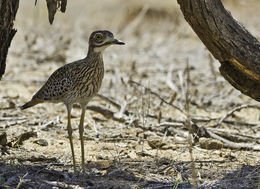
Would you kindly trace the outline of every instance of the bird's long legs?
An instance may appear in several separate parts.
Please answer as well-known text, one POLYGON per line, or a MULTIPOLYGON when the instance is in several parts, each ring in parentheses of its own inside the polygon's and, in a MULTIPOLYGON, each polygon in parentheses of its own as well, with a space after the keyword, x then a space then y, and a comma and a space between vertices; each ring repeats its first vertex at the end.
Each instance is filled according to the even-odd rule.
POLYGON ((71 121, 71 107, 67 106, 68 118, 67 128, 68 132, 69 138, 71 149, 73 161, 73 164, 74 172, 76 172, 76 164, 74 150, 72 138, 72 134, 73 130, 72 132, 71 121))
POLYGON ((85 158, 84 153, 84 141, 83 136, 84 128, 84 124, 85 110, 85 106, 82 106, 82 111, 80 120, 79 129, 79 133, 81 145, 81 158, 82 158, 81 160, 82 172, 85 173, 85 160, 84 156, 85 158))

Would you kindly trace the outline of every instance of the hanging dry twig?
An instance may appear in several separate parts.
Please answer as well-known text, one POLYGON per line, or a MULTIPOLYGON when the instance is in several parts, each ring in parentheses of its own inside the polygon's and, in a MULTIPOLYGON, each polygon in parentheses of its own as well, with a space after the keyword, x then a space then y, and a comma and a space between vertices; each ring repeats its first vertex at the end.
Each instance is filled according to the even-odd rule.
MULTIPOLYGON (((52 24, 57 10, 59 9, 61 12, 65 13, 67 4, 67 0, 46 0, 48 11, 49 23, 52 24)), ((35 0, 35 5, 37 4, 37 0, 35 0)))

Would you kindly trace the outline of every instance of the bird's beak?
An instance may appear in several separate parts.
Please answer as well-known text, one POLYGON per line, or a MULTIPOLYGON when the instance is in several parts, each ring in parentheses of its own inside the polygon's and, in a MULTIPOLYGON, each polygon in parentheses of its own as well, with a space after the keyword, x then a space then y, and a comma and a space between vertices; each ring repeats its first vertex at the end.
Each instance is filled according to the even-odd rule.
POLYGON ((115 39, 112 41, 112 44, 120 45, 124 45, 125 43, 119 40, 115 39))

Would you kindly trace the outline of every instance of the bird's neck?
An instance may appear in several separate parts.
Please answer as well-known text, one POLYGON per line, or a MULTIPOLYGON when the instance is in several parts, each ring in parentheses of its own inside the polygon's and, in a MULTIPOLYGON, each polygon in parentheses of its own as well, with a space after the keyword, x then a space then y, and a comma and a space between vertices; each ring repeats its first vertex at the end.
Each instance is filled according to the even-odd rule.
POLYGON ((88 64, 103 64, 103 61, 102 52, 95 52, 91 47, 88 51, 87 57, 86 57, 88 64))

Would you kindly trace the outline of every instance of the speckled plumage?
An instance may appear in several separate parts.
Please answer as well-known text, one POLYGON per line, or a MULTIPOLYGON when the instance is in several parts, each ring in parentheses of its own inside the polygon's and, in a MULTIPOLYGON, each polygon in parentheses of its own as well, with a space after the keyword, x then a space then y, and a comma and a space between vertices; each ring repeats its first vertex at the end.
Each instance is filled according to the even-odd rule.
POLYGON ((87 104, 91 99, 97 93, 100 88, 104 74, 104 66, 101 52, 96 53, 96 52, 91 51, 86 58, 67 64, 56 70, 38 92, 34 95, 32 99, 39 100, 54 102, 62 102, 67 105, 73 104, 74 103, 87 104))
POLYGON ((113 34, 106 30, 101 31, 96 31, 91 34, 89 40, 89 48, 88 53, 86 58, 67 64, 61 67, 54 72, 36 94, 31 98, 33 99, 22 106, 21 105, 21 109, 25 109, 33 106, 39 103, 48 102, 63 102, 66 106, 68 114, 68 122, 67 127, 70 143, 73 161, 74 172, 76 169, 76 164, 73 144, 72 139, 71 114, 71 108, 74 103, 80 103, 82 111, 79 127, 79 132, 81 144, 82 167, 83 173, 85 168, 84 159, 84 141, 83 137, 84 127, 84 123, 85 109, 87 104, 98 92, 101 86, 102 81, 104 74, 104 65, 102 57, 102 53, 104 49, 113 44, 123 45, 124 43, 114 38, 113 34))

